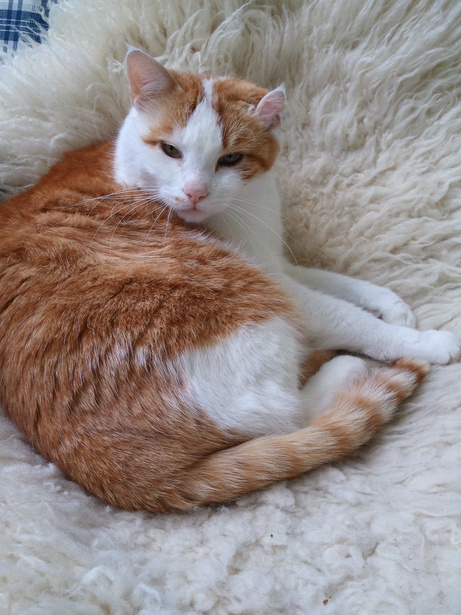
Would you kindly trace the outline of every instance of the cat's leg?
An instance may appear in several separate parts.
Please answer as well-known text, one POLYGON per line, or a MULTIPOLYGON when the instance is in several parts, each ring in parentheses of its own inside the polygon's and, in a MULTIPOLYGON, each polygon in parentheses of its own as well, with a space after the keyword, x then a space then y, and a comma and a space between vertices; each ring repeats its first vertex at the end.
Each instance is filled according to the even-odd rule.
POLYGON ((381 361, 396 360, 403 357, 420 358, 435 364, 444 364, 460 356, 460 343, 455 336, 448 332, 431 330, 422 332, 405 326, 389 324, 367 312, 346 301, 312 290, 286 276, 285 282, 302 309, 305 316, 305 325, 316 348, 323 349, 338 349, 360 353, 381 361))
POLYGON ((349 302, 370 312, 377 317, 391 324, 415 327, 415 318, 409 306, 392 291, 386 288, 361 280, 332 272, 293 265, 287 262, 284 266, 285 272, 294 279, 310 288, 349 302))

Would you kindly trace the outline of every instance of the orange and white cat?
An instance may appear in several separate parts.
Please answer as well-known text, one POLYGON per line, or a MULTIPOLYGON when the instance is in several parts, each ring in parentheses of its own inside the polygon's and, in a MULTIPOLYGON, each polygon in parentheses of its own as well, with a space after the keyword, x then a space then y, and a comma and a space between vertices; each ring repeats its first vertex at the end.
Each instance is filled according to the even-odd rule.
POLYGON ((343 276, 289 265, 282 255, 280 202, 271 170, 279 148, 274 134, 286 101, 282 87, 270 92, 241 80, 168 71, 144 52, 132 49, 126 58, 133 105, 116 140, 67 154, 36 186, 3 205, 0 232, 0 399, 6 411, 35 447, 83 486, 111 504, 125 508, 164 511, 229 500, 339 458, 366 442, 427 373, 427 363, 446 363, 460 355, 459 341, 448 332, 414 330, 411 310, 391 291, 343 276), (365 359, 343 354, 321 364, 337 348, 395 363, 391 366, 371 367, 365 359))

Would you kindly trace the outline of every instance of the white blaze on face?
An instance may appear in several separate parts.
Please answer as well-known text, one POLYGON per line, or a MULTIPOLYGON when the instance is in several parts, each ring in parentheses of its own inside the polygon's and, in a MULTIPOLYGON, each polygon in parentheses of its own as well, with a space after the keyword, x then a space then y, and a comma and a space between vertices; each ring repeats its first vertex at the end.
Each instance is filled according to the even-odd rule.
POLYGON ((221 153, 222 147, 222 134, 217 113, 212 107, 213 85, 213 79, 205 79, 203 82, 205 95, 202 101, 198 104, 185 127, 174 134, 174 142, 179 144, 183 157, 183 165, 182 170, 184 186, 210 191, 211 184, 215 171, 216 163, 221 153))

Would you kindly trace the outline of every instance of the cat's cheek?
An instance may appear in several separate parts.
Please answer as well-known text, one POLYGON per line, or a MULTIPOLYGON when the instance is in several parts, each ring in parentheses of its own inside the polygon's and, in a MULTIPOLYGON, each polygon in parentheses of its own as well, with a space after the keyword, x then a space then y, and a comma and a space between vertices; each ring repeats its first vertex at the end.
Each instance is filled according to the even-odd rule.
POLYGON ((234 170, 223 173, 219 173, 215 179, 213 189, 213 194, 219 197, 221 201, 230 198, 238 197, 240 192, 244 187, 244 183, 239 173, 234 170))

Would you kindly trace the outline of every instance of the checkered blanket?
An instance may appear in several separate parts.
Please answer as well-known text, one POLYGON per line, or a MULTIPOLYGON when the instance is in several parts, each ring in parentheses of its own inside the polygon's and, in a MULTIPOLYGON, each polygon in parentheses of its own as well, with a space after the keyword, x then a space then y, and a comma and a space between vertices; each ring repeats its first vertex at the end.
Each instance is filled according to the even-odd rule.
POLYGON ((5 53, 11 51, 15 51, 20 43, 31 41, 36 41, 40 42, 43 33, 47 28, 47 19, 49 11, 49 4, 57 0, 0 0, 0 52, 5 53))

